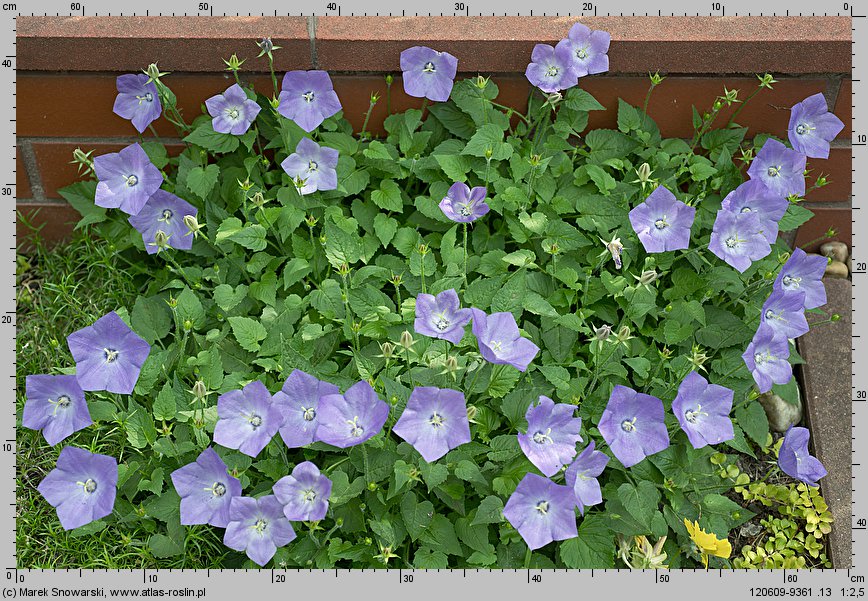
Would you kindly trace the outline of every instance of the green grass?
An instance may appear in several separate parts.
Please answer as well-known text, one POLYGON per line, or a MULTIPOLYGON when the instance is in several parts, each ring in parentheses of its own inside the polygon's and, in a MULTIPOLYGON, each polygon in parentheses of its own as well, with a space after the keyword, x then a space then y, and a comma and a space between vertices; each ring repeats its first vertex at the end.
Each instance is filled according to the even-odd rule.
MULTIPOLYGON (((146 270, 127 264, 124 258, 117 255, 109 242, 78 234, 71 242, 51 249, 38 241, 18 257, 17 372, 17 402, 19 430, 17 436, 17 526, 16 541, 18 566, 32 568, 80 568, 214 567, 227 552, 212 528, 189 528, 186 555, 171 560, 155 559, 147 545, 154 523, 147 519, 122 525, 112 524, 96 532, 83 528, 73 534, 63 530, 52 507, 42 498, 37 489, 38 484, 54 466, 61 447, 70 444, 115 457, 120 455, 126 435, 117 424, 104 422, 76 433, 55 447, 48 446, 41 433, 20 427, 20 416, 25 400, 25 377, 30 374, 55 374, 74 365, 65 340, 67 335, 92 323, 107 312, 125 307, 130 310, 138 292, 138 284, 146 285, 146 270)), ((105 393, 88 393, 88 399, 98 398, 113 399, 105 393)))

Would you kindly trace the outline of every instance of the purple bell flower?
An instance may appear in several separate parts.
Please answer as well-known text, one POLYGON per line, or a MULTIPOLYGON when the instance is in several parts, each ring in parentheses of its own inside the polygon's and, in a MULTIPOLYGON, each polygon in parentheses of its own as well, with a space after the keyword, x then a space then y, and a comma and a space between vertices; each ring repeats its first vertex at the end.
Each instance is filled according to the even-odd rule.
POLYGON ((804 172, 806 165, 806 156, 798 151, 790 149, 780 142, 774 139, 768 139, 751 164, 747 174, 752 178, 762 182, 770 191, 782 197, 787 197, 791 195, 804 196, 805 192, 805 185, 804 172))
POLYGON ((835 115, 829 112, 826 100, 822 93, 817 93, 796 104, 792 107, 788 130, 788 138, 794 149, 810 158, 816 158, 829 159, 830 143, 844 128, 844 123, 835 115))
POLYGON ((527 66, 525 74, 530 83, 539 88, 543 93, 554 93, 568 89, 578 84, 578 75, 573 66, 574 56, 569 40, 562 40, 554 47, 544 44, 536 44, 532 52, 531 62, 527 66))
POLYGON ((236 83, 229 87, 222 93, 211 97, 205 101, 206 108, 212 117, 212 126, 214 131, 226 134, 241 135, 247 132, 262 108, 254 100, 250 99, 240 85, 236 83))
POLYGON ((274 495, 268 495, 257 499, 249 497, 233 497, 230 504, 229 515, 230 520, 226 528, 223 541, 226 546, 237 551, 244 551, 250 559, 261 566, 265 566, 274 556, 278 547, 283 547, 296 538, 293 527, 283 514, 283 507, 274 495))
POLYGON ((528 423, 527 432, 518 434, 518 442, 525 455, 544 475, 551 477, 560 471, 563 466, 569 464, 576 455, 576 445, 583 440, 580 435, 581 419, 574 416, 576 405, 556 403, 546 396, 540 396, 537 403, 530 406, 527 411, 525 417, 528 423))
POLYGON ((389 414, 389 405, 380 398, 368 382, 360 381, 353 385, 343 394, 329 394, 320 398, 318 414, 319 423, 315 439, 340 448, 345 448, 363 443, 381 431, 389 414))
POLYGON ((92 325, 72 333, 67 338, 68 346, 76 363, 76 378, 83 391, 90 391, 104 390, 120 394, 132 394, 142 367, 150 352, 150 345, 127 326, 117 313, 113 311, 100 318, 92 325))
POLYGON ((771 327, 775 334, 787 338, 796 338, 808 332, 809 328, 804 311, 804 303, 805 293, 800 291, 788 292, 781 290, 774 290, 762 306, 761 321, 771 327))
POLYGON ((118 475, 117 462, 113 457, 99 454, 93 454, 84 449, 67 446, 61 450, 56 466, 38 485, 38 490, 48 503, 54 507, 61 524, 65 530, 72 530, 109 515, 112 513, 116 495, 118 475))
POLYGON ((212 447, 208 447, 194 461, 172 472, 171 477, 175 489, 181 498, 180 507, 181 525, 205 524, 225 528, 229 522, 229 509, 232 498, 241 496, 242 488, 240 481, 229 474, 227 466, 212 447))
POLYGON ((342 107, 327 71, 317 70, 305 71, 297 70, 286 73, 283 79, 277 111, 283 116, 293 121, 307 132, 311 132, 315 129, 326 119, 338 113, 342 107))
POLYGON ((118 208, 130 215, 138 214, 147 201, 160 187, 163 181, 162 173, 153 165, 148 156, 137 142, 117 152, 94 157, 94 171, 98 179, 95 196, 95 205, 106 208, 118 208))
POLYGON ((501 312, 487 315, 481 310, 471 308, 472 316, 472 331, 478 340, 480 354, 490 363, 511 365, 520 371, 524 371, 540 350, 538 346, 528 339, 521 337, 518 326, 511 312, 501 312))
POLYGON ((803 427, 797 427, 791 426, 786 433, 778 454, 778 467, 786 474, 807 484, 814 487, 818 486, 817 481, 821 479, 827 475, 827 471, 821 462, 809 453, 808 446, 810 435, 809 430, 803 427))
POLYGON ((294 448, 303 447, 315 441, 317 428, 319 423, 317 415, 319 400, 322 396, 329 394, 339 394, 339 388, 331 383, 322 381, 302 371, 295 369, 288 377, 281 390, 274 395, 273 400, 279 406, 285 420, 279 430, 281 436, 287 447, 294 448))
POLYGON ((428 463, 435 461, 452 449, 469 442, 471 438, 466 402, 463 393, 449 389, 441 389, 434 387, 416 387, 411 394, 404 410, 392 431, 413 446, 428 463))
POLYGON ((578 77, 607 72, 609 68, 609 60, 607 54, 609 48, 611 37, 607 31, 593 30, 581 23, 575 23, 571 28, 565 41, 570 53, 573 68, 578 77))
POLYGON ((332 190, 337 188, 337 175, 336 170, 339 152, 332 148, 321 146, 309 138, 302 138, 299 142, 295 151, 282 161, 281 165, 285 172, 295 180, 299 180, 303 185, 296 184, 300 195, 305 195, 321 190, 332 190))
POLYGON ((733 391, 725 387, 710 383, 694 370, 680 384, 677 395, 672 404, 672 410, 693 447, 697 449, 710 445, 714 445, 734 438, 734 429, 729 414, 732 408, 733 398, 733 391))
POLYGON ((519 533, 531 550, 539 549, 551 542, 573 538, 578 535, 575 511, 576 503, 573 491, 570 487, 556 484, 548 479, 532 473, 527 473, 508 500, 503 510, 503 515, 519 533))
POLYGON ((662 401, 655 397, 641 393, 622 385, 615 385, 598 425, 599 430, 617 459, 627 468, 631 467, 649 456, 666 449, 669 445, 669 438, 664 419, 664 410, 662 401))
POLYGON ((788 360, 790 352, 787 338, 776 334, 773 328, 767 324, 761 322, 751 342, 742 356, 746 365, 753 376, 760 394, 771 390, 773 384, 785 384, 789 382, 792 376, 792 367, 788 360))
POLYGON ((629 214, 629 218, 634 231, 637 235, 648 253, 656 253, 689 248, 691 229, 694 220, 696 209, 676 199, 672 192, 660 185, 649 195, 645 201, 631 210, 629 214))
POLYGON ((597 479, 602 473, 609 461, 609 457, 605 453, 595 450, 595 444, 592 439, 589 444, 568 467, 565 473, 565 481, 573 490, 580 513, 584 516, 584 508, 602 503, 601 487, 597 479))
POLYGON ((328 509, 328 501, 332 487, 332 481, 320 472, 316 465, 309 461, 305 461, 295 466, 291 474, 280 479, 273 487, 274 495, 283 506, 283 512, 286 518, 291 521, 319 521, 325 517, 328 509))
POLYGON ((188 227, 183 221, 186 216, 197 216, 197 208, 175 195, 160 188, 151 196, 137 215, 131 216, 128 220, 133 227, 140 232, 148 254, 157 254, 161 249, 157 241, 157 232, 161 232, 167 236, 166 244, 173 249, 188 250, 192 247, 193 238, 188 227))
POLYGON ((763 228, 758 216, 753 213, 735 213, 725 210, 718 210, 709 245, 709 250, 741 273, 751 266, 752 262, 763 258, 771 252, 771 247, 764 233, 763 228))
POLYGON ((735 213, 752 213, 757 215, 764 235, 770 244, 774 244, 778 233, 778 223, 785 213, 789 204, 785 198, 772 192, 757 180, 748 180, 740 185, 726 196, 722 202, 722 209, 735 213))
POLYGON ((487 191, 485 187, 479 186, 472 188, 461 182, 456 182, 449 189, 446 196, 440 201, 439 206, 446 217, 454 222, 463 223, 470 223, 487 214, 490 210, 489 205, 485 202, 487 191))
POLYGON ((113 108, 113 112, 123 118, 130 120, 139 133, 143 133, 150 124, 161 116, 162 108, 156 86, 153 82, 149 82, 148 74, 125 74, 117 77, 116 86, 118 93, 113 108))
POLYGON ((829 260, 819 255, 809 255, 800 248, 796 248, 787 262, 783 265, 774 282, 774 289, 789 293, 804 292, 804 309, 812 309, 825 305, 827 300, 825 288, 822 279, 829 260))
POLYGON ((463 337, 466 325, 470 322, 472 315, 470 309, 461 308, 458 296, 454 288, 439 293, 436 297, 430 294, 420 293, 416 299, 416 316, 414 324, 414 329, 416 333, 427 336, 446 340, 457 345, 463 337))
POLYGON ((93 424, 85 398, 85 394, 74 375, 27 375, 26 380, 26 395, 27 399, 22 416, 22 425, 33 430, 41 430, 46 441, 53 446, 77 431, 93 424))
POLYGON ((450 96, 457 70, 458 59, 447 52, 439 52, 425 46, 416 46, 401 51, 400 60, 404 89, 409 96, 431 100, 437 102, 446 102, 450 96))
POLYGON ((271 394, 261 381, 256 380, 248 384, 241 390, 233 390, 219 396, 217 404, 218 418, 214 432, 214 441, 227 448, 236 449, 252 457, 256 457, 271 440, 283 423, 284 417, 279 406, 274 400, 271 394))

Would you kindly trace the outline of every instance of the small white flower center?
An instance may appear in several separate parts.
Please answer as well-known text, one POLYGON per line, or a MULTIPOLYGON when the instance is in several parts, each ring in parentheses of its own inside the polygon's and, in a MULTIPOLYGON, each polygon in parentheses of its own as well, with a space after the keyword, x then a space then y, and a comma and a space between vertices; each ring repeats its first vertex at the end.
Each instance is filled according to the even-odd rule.
POLYGON ((637 419, 635 416, 632 420, 625 420, 621 423, 621 427, 624 431, 629 433, 637 430, 635 423, 637 419))
POLYGON ((318 169, 318 163, 315 161, 311 160, 309 161, 308 170, 311 174, 312 173, 316 172, 318 169))
POLYGON ((317 497, 317 493, 312 489, 308 489, 302 492, 302 498, 304 502, 309 503, 313 503, 317 497))
POLYGON ((551 428, 548 428, 545 432, 539 431, 535 432, 533 436, 533 441, 537 444, 543 445, 546 444, 553 444, 554 442, 551 436, 551 428))
POLYGON ((91 494, 95 492, 97 488, 97 482, 90 478, 89 478, 84 482, 76 482, 77 485, 81 486, 86 493, 91 494))
POLYGON ((444 427, 446 419, 441 415, 435 411, 428 419, 428 423, 435 429, 439 429, 444 427))
POLYGON ((547 68, 546 73, 547 77, 555 77, 559 74, 559 69, 556 65, 552 65, 547 68))
POLYGON ((459 214, 464 217, 472 216, 472 203, 461 203, 460 205, 459 214))
POLYGON ((306 102, 310 103, 314 101, 315 97, 315 93, 312 91, 308 91, 304 93, 303 92, 302 97, 306 102))
POLYGON ((492 341, 490 345, 490 346, 494 352, 501 352, 502 350, 502 342, 500 341, 492 341))
POLYGON ((752 211, 753 210, 749 207, 745 206, 746 207, 742 207, 740 211, 742 213, 751 213, 752 211))
POLYGON ((138 176, 132 174, 126 177, 126 185, 129 187, 133 187, 137 185, 138 183, 138 176))
POLYGON ((798 135, 804 135, 809 132, 814 130, 815 128, 810 126, 806 124, 801 123, 797 125, 795 130, 798 135))
POLYGON ((576 51, 576 55, 578 59, 583 60, 587 58, 588 56, 587 48, 583 47, 581 48, 580 48, 576 51))
POLYGON ((701 411, 701 405, 698 404, 695 409, 685 411, 685 418, 689 423, 694 424, 696 423, 701 415, 709 415, 706 413, 701 411))
POLYGON ((206 488, 205 490, 211 492, 212 496, 217 497, 221 497, 225 495, 226 491, 226 487, 223 483, 219 482, 214 482, 210 488, 206 488))
POLYGON ((779 165, 777 166, 770 166, 767 171, 768 176, 773 177, 778 177, 782 168, 783 167, 779 165))
POLYGON ((670 224, 668 223, 666 219, 667 219, 665 215, 664 214, 661 218, 657 219, 654 223, 656 229, 661 230, 665 229, 665 228, 669 227, 670 224))
POLYGON ((144 101, 149 103, 153 101, 153 97, 152 93, 148 92, 143 95, 136 95, 136 97, 139 101, 139 105, 140 104, 144 101))
POLYGON ((785 275, 782 279, 782 284, 785 286, 795 288, 799 288, 802 278, 797 276, 785 275))
POLYGON ((549 502, 545 500, 540 500, 535 508, 540 515, 546 515, 549 510, 549 502))
POLYGON ((740 241, 737 236, 729 236, 725 241, 725 245, 729 248, 731 249, 737 247, 740 241))
POLYGON ((316 411, 313 407, 307 408, 302 406, 303 416, 304 421, 313 421, 316 417, 316 411))
POLYGON ((350 431, 350 436, 355 438, 360 437, 364 434, 364 428, 358 423, 359 417, 355 416, 352 420, 346 420, 346 423, 351 426, 350 431))
POLYGON ((260 518, 250 527, 254 530, 259 534, 262 535, 268 526, 268 522, 262 518, 260 518))
POLYGON ((429 61, 424 64, 422 71, 426 73, 434 73, 436 72, 436 68, 434 64, 429 61))
POLYGON ((257 414, 253 413, 246 417, 248 422, 254 430, 258 428, 262 425, 263 421, 262 417, 257 414))
POLYGON ((754 354, 755 365, 759 366, 772 361, 775 358, 767 351, 763 352, 758 352, 754 354))
POLYGON ((108 348, 103 348, 105 363, 112 363, 116 361, 119 355, 119 351, 114 349, 108 348))
POLYGON ((445 331, 449 328, 450 324, 449 320, 442 314, 439 314, 436 318, 434 325, 437 330, 441 332, 445 331))
POLYGON ((158 219, 158 222, 164 222, 168 224, 172 218, 173 216, 173 211, 169 209, 164 209, 161 214, 162 215, 160 219, 158 219))

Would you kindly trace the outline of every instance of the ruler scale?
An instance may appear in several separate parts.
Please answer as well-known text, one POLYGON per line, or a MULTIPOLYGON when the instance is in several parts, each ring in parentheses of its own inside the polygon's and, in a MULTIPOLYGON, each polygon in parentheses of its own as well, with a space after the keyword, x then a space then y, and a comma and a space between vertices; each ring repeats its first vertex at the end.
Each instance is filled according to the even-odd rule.
MULTIPOLYGON (((853 40, 853 208, 852 281, 853 299, 852 508, 853 569, 756 571, 731 570, 481 570, 467 569, 441 570, 230 570, 49 570, 18 568, 15 550, 16 491, 13 485, 0 489, 2 532, 0 543, 2 594, 4 599, 41 596, 64 598, 82 596, 102 598, 175 597, 236 600, 252 593, 267 598, 286 596, 312 598, 342 594, 360 596, 405 593, 416 599, 443 599, 444 595, 503 597, 531 594, 537 599, 565 595, 576 598, 639 595, 650 598, 726 600, 761 597, 855 598, 866 596, 866 531, 868 527, 868 499, 861 489, 868 438, 862 431, 868 427, 868 370, 859 368, 868 352, 868 330, 856 299, 868 274, 868 256, 861 249, 861 233, 868 230, 868 216, 861 209, 861 195, 868 190, 859 169, 868 159, 868 131, 858 129, 868 118, 868 105, 860 104, 865 65, 863 47, 868 44, 868 4, 836 0, 820 4, 797 0, 787 2, 662 0, 652 4, 633 0, 578 2, 554 0, 532 10, 516 0, 440 0, 411 6, 397 1, 328 0, 304 6, 269 0, 248 0, 242 5, 225 1, 153 0, 146 2, 23 0, 16 3, 0 3, 0 45, 11 68, 0 69, 6 115, 0 137, 7 141, 6 176, 0 189, 3 195, 14 195, 16 162, 15 23, 16 15, 101 16, 332 16, 480 16, 852 16, 853 40)), ((12 219, 0 221, 4 242, 0 275, 14 287, 6 302, 0 303, 0 332, 4 333, 2 373, 12 385, 8 417, 2 418, 0 469, 7 482, 15 482, 16 272, 16 211, 7 204, 12 219)))

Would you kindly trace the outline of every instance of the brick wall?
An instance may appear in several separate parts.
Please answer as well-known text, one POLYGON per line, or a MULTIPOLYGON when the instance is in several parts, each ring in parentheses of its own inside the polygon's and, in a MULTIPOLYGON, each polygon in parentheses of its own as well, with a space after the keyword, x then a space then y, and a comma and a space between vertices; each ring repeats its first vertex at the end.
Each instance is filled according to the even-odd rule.
MULTIPOLYGON (((347 119, 359 130, 372 91, 386 92, 382 74, 397 72, 400 50, 421 43, 456 55, 462 73, 492 75, 502 91, 500 102, 523 109, 529 89, 523 73, 534 43, 556 43, 577 19, 570 17, 406 17, 242 17, 18 17, 17 26, 17 204, 51 241, 67 236, 78 214, 63 202, 56 190, 76 180, 76 168, 68 162, 76 146, 99 154, 114 151, 138 139, 128 122, 112 114, 116 74, 137 71, 153 61, 173 74, 166 80, 178 96, 180 106, 187 115, 199 114, 202 101, 231 83, 222 60, 234 52, 246 59, 244 77, 253 80, 259 91, 271 88, 265 59, 258 59, 254 39, 270 35, 282 48, 275 56, 277 70, 320 68, 330 70, 347 119)), ((755 73, 772 72, 778 80, 773 92, 765 91, 743 110, 738 120, 753 132, 772 132, 784 138, 791 104, 820 91, 846 126, 834 143, 829 160, 809 160, 809 169, 827 174, 832 184, 808 195, 806 203, 818 216, 797 233, 797 245, 815 239, 832 226, 849 245, 851 233, 851 21, 845 17, 602 17, 581 19, 591 27, 612 32, 609 74, 584 78, 580 83, 610 110, 593 113, 589 127, 615 127, 617 98, 641 106, 648 86, 647 71, 658 71, 669 76, 653 95, 649 111, 667 137, 691 137, 691 105, 706 109, 724 88, 741 90, 743 98, 756 86, 755 73)), ((398 78, 392 89, 393 107, 399 111, 421 103, 404 95, 398 78)), ((177 149, 181 148, 169 124, 161 121, 156 128, 177 149)), ((372 116, 373 129, 380 128, 387 107, 381 101, 372 116)), ((20 223, 19 240, 28 233, 20 223)))

